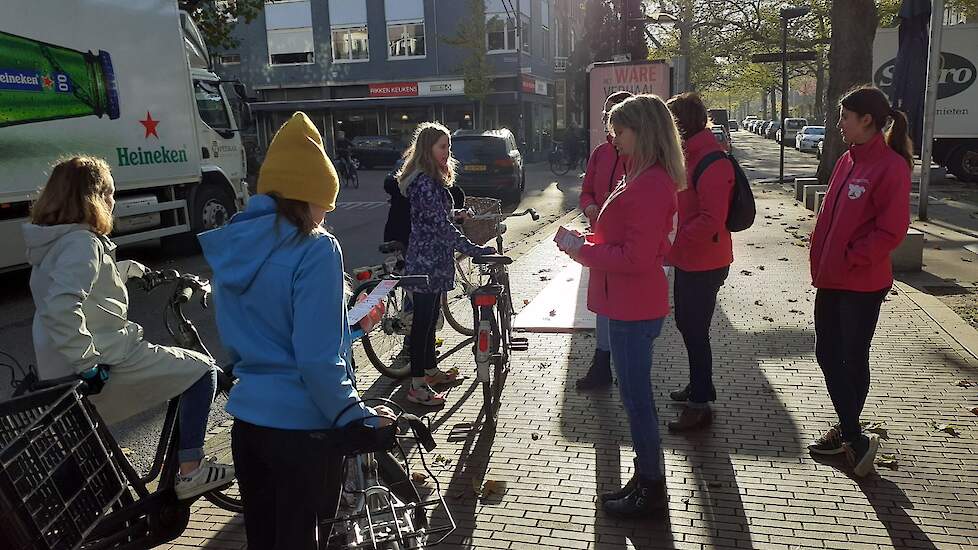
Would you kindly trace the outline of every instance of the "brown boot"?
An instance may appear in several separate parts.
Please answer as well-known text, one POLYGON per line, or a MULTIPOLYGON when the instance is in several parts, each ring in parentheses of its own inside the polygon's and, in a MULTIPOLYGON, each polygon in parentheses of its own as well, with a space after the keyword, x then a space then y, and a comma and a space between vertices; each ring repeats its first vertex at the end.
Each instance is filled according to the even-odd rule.
POLYGON ((668 423, 668 429, 672 432, 680 432, 691 431, 707 427, 712 423, 712 410, 709 408, 694 408, 686 406, 677 419, 668 423))

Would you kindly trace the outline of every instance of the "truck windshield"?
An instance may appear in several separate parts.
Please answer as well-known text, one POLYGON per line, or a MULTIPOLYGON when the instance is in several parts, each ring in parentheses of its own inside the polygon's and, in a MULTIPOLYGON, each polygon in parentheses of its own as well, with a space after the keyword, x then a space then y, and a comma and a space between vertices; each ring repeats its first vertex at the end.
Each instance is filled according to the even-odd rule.
POLYGON ((231 130, 230 118, 225 106, 220 87, 218 83, 199 80, 194 80, 194 90, 195 98, 201 119, 209 126, 216 130, 231 130))

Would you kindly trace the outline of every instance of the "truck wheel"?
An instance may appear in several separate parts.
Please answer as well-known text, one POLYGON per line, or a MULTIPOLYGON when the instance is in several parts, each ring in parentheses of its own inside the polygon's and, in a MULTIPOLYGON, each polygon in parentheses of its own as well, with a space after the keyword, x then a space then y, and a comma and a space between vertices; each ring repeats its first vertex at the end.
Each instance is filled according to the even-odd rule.
POLYGON ((203 184, 193 195, 193 201, 191 205, 191 229, 194 234, 220 227, 227 223, 233 214, 237 211, 234 200, 226 190, 214 184, 203 184))
POLYGON ((969 144, 959 146, 948 155, 947 169, 961 181, 966 182, 974 183, 978 182, 978 144, 969 144))

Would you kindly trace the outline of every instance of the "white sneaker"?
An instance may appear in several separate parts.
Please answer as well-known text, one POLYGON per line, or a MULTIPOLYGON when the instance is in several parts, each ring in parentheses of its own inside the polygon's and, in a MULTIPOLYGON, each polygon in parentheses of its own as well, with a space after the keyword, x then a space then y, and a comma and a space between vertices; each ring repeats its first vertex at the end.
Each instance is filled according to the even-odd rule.
POLYGON ((197 469, 186 475, 178 474, 174 489, 179 500, 184 500, 196 497, 234 482, 234 466, 217 463, 215 458, 208 457, 201 461, 197 469))

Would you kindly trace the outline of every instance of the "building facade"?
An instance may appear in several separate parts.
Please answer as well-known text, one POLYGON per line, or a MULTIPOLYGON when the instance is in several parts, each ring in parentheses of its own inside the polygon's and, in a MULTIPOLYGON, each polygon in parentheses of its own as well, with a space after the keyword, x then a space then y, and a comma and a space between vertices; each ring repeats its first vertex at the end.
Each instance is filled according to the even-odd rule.
MULTIPOLYGON (((215 67, 223 78, 241 80, 258 100, 250 104, 256 120, 258 148, 263 151, 277 128, 296 110, 305 111, 320 129, 329 149, 341 134, 350 139, 359 136, 387 135, 406 140, 420 121, 437 120, 452 129, 468 129, 476 126, 478 104, 466 95, 461 66, 471 50, 447 42, 458 33, 459 24, 474 16, 467 0, 278 0, 266 3, 263 14, 249 24, 239 24, 234 31, 239 47, 215 55, 215 67)), ((486 128, 510 128, 531 158, 540 158, 548 150, 554 131, 566 124, 566 87, 562 77, 570 51, 580 32, 581 9, 569 0, 485 0, 486 48, 492 89, 483 103, 486 128)))

